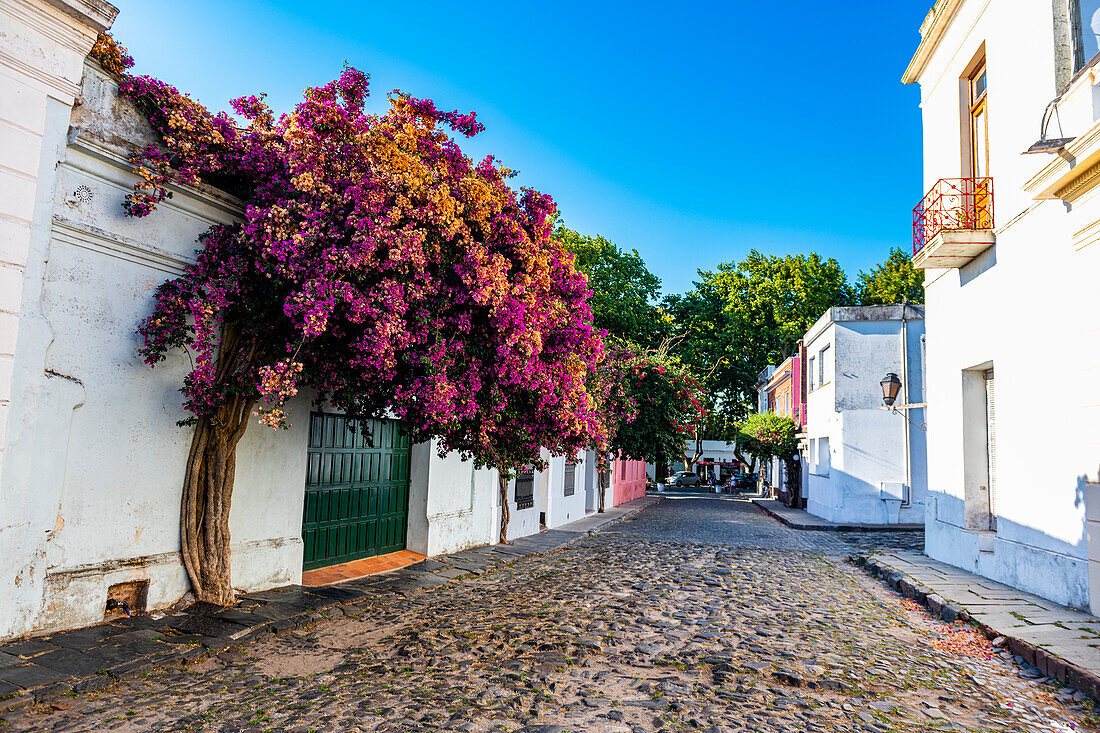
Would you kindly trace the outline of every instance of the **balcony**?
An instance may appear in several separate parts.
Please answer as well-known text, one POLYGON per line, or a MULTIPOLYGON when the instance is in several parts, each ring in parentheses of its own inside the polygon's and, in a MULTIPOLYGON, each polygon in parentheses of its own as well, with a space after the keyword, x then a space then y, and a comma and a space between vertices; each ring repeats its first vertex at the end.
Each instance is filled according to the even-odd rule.
POLYGON ((995 243, 993 207, 993 184, 991 178, 970 178, 940 179, 913 210, 913 264, 917 269, 956 268, 966 264, 995 243))

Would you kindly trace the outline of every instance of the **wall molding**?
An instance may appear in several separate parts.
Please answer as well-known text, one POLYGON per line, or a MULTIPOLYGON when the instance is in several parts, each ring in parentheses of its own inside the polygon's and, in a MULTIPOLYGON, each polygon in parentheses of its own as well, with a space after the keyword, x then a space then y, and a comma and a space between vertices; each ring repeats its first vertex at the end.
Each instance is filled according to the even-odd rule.
POLYGON ((175 276, 180 276, 193 261, 189 259, 120 235, 114 234, 98 228, 55 215, 53 219, 51 235, 52 240, 130 262, 175 276))
MULTIPOLYGON (((46 568, 46 579, 69 580, 106 575, 111 573, 129 571, 142 568, 169 565, 183 567, 182 557, 179 551, 166 552, 78 565, 67 568, 46 568)), ((245 553, 260 550, 272 550, 279 549, 288 545, 301 544, 303 540, 299 537, 276 537, 231 544, 231 553, 245 553)))
POLYGON ((5 52, 0 49, 0 70, 8 67, 20 73, 23 76, 6 75, 18 82, 25 84, 27 79, 34 80, 47 90, 56 92, 60 100, 70 105, 73 104, 79 92, 78 84, 56 77, 40 70, 5 52))

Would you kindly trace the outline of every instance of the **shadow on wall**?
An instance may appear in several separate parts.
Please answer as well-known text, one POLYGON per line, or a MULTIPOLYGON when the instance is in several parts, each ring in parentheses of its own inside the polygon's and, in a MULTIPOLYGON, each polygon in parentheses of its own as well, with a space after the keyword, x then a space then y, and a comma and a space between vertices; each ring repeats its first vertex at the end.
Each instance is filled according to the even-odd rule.
MULTIPOLYGON (((834 515, 825 518, 831 521, 857 522, 869 524, 894 524, 906 522, 921 522, 921 518, 899 517, 900 506, 892 509, 890 505, 881 498, 881 487, 832 466, 829 476, 810 473, 807 501, 829 507, 834 515), (828 501, 824 501, 824 494, 828 494, 828 501), (826 484, 828 491, 824 490, 822 484, 826 484)), ((916 506, 905 506, 903 510, 913 510, 916 506)))
MULTIPOLYGON (((995 532, 984 526, 964 527, 965 503, 961 498, 929 489, 926 553, 931 557, 1073 608, 1089 609, 1087 525, 1085 508, 1088 487, 1096 484, 1080 474, 1076 479, 1072 509, 1067 502, 1064 513, 1065 527, 1073 527, 1063 538, 1033 526, 997 515, 995 532)), ((1035 502, 1046 503, 1041 492, 1035 492, 1035 502)))

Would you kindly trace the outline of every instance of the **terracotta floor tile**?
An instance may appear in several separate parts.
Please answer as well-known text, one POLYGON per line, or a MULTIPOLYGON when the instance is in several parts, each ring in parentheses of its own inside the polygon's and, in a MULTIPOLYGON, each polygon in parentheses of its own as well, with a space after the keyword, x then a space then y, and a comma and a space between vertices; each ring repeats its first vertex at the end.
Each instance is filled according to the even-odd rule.
POLYGON ((408 566, 425 559, 425 556, 408 550, 404 550, 384 555, 376 556, 303 572, 302 577, 302 585, 314 587, 331 584, 363 577, 408 566))

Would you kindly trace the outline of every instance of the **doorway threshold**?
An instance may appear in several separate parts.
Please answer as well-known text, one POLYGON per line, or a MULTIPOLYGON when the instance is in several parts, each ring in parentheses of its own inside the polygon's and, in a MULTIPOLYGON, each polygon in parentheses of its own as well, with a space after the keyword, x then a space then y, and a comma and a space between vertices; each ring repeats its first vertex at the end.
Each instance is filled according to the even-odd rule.
POLYGON ((348 581, 408 566, 426 560, 426 556, 407 550, 393 552, 356 560, 303 572, 301 584, 308 587, 316 587, 348 581))

